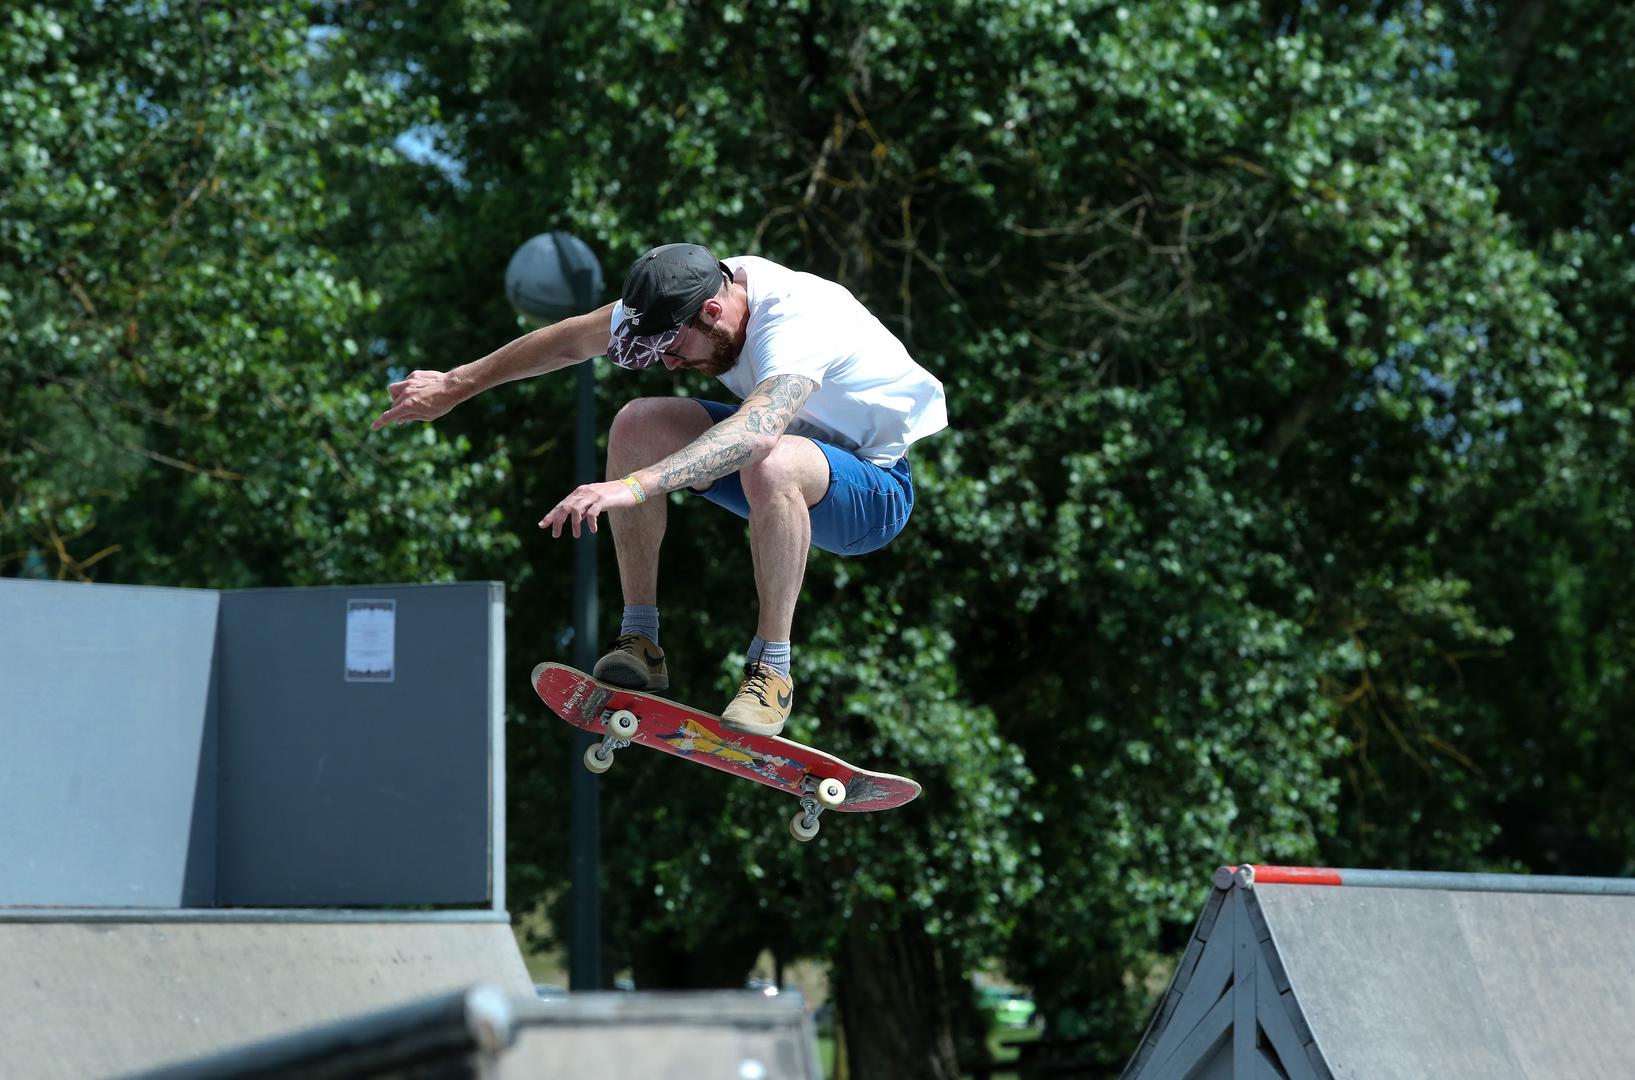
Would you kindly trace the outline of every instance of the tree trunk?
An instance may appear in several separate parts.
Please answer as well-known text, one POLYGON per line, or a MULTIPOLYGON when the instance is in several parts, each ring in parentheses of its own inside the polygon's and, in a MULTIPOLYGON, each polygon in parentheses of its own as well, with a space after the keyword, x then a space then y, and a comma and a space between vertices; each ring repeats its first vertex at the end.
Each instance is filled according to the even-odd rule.
POLYGON ((1514 0, 1501 10, 1497 28, 1500 41, 1498 73, 1499 99, 1497 113, 1500 124, 1508 125, 1513 121, 1516 101, 1525 86, 1524 69, 1534 50, 1534 42, 1550 6, 1542 0, 1514 0))
POLYGON ((839 1020, 844 1032, 846 1076, 851 1080, 957 1080, 960 1074, 951 1026, 940 955, 917 914, 909 916, 892 929, 877 907, 857 912, 842 940, 836 986, 839 1020))
POLYGON ((1337 399, 1352 374, 1350 367, 1341 357, 1336 356, 1329 359, 1324 377, 1293 401, 1285 405, 1277 412, 1266 417, 1256 447, 1271 458, 1279 458, 1305 431, 1312 422, 1337 399))

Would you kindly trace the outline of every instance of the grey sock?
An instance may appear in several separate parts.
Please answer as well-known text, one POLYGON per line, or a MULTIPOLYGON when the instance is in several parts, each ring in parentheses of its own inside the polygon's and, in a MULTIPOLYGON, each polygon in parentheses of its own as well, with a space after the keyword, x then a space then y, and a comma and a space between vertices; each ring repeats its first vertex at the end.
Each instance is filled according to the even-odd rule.
POLYGON ((785 679, 790 679, 791 651, 790 641, 776 642, 769 642, 755 635, 747 652, 746 662, 750 664, 759 664, 776 672, 785 679))
POLYGON ((655 644, 659 645, 659 608, 655 605, 625 605, 623 612, 620 634, 639 633, 645 636, 655 644))

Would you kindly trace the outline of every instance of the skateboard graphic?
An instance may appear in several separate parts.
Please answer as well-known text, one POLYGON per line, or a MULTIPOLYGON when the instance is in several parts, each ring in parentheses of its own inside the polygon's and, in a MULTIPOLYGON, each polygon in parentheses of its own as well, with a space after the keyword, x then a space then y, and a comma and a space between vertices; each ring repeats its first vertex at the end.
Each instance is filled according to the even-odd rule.
POLYGON ((592 773, 605 773, 612 765, 614 752, 634 743, 794 794, 802 807, 789 822, 792 836, 805 843, 819 831, 819 818, 825 811, 866 812, 898 808, 920 795, 920 784, 904 777, 862 769, 821 751, 781 737, 740 734, 724 728, 719 717, 667 699, 603 683, 569 666, 547 662, 535 667, 531 681, 539 697, 568 723, 603 737, 584 754, 584 763, 592 773))

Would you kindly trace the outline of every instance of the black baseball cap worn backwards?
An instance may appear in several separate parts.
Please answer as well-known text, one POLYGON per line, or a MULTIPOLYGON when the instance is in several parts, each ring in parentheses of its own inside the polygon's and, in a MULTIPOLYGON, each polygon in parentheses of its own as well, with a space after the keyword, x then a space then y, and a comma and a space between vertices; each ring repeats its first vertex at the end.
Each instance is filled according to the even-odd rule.
POLYGON ((626 275, 620 300, 623 318, 610 339, 608 356, 626 368, 643 368, 657 362, 680 333, 681 324, 696 315, 706 301, 716 295, 725 280, 731 281, 732 271, 706 248, 695 244, 677 243, 655 247, 636 260, 626 275))

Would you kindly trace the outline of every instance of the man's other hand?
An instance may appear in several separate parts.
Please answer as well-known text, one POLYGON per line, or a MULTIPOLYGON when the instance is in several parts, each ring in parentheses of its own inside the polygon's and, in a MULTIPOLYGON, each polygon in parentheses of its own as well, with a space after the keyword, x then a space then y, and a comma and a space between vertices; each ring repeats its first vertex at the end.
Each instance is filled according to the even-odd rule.
POLYGON ((598 530, 598 515, 607 511, 637 506, 637 499, 631 489, 621 480, 581 486, 573 491, 539 522, 540 529, 549 529, 553 537, 560 537, 564 524, 569 524, 573 537, 581 536, 581 523, 587 523, 592 534, 598 530))
POLYGON ((446 372, 418 370, 409 374, 407 378, 390 384, 388 388, 393 404, 371 423, 372 430, 378 430, 388 424, 399 424, 410 421, 432 421, 446 414, 459 400, 446 372))

